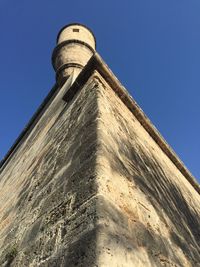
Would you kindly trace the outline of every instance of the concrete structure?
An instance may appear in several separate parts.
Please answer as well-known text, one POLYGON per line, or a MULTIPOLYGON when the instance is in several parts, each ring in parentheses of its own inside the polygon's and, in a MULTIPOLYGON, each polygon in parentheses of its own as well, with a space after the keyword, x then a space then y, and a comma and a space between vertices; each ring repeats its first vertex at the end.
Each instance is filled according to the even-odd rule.
POLYGON ((97 53, 93 51, 95 47, 95 40, 88 29, 80 25, 71 25, 62 30, 58 38, 58 44, 53 54, 53 63, 57 73, 57 82, 37 112, 1 163, 0 180, 0 266, 28 266, 105 267, 110 266, 121 267, 158 266, 189 267, 200 266, 200 189, 198 184, 177 156, 168 145, 110 70, 97 53))

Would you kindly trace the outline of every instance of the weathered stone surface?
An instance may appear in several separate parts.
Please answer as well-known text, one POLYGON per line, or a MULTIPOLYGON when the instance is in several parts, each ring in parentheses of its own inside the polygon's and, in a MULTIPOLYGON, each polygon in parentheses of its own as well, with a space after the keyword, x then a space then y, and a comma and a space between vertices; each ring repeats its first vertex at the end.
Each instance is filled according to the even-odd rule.
POLYGON ((199 195, 194 188, 185 178, 156 143, 144 129, 133 115, 115 94, 113 90, 101 79, 102 85, 98 95, 98 103, 100 118, 98 121, 98 138, 100 141, 97 160, 98 186, 99 193, 104 197, 103 203, 100 207, 103 228, 102 233, 99 238, 100 253, 99 266, 200 266, 200 200, 199 195))
MULTIPOLYGON (((56 266, 60 266, 63 258, 68 254, 76 253, 71 247, 77 247, 77 255, 82 246, 87 249, 82 243, 89 239, 93 243, 96 239, 91 233, 95 232, 96 210, 96 196, 97 192, 95 167, 96 163, 97 123, 97 117, 98 113, 96 91, 92 89, 93 84, 91 80, 69 104, 62 100, 63 93, 67 91, 66 85, 59 93, 26 140, 25 139, 0 174, 0 252, 0 266, 6 266, 8 257, 12 253, 13 249, 17 252, 12 262, 11 266, 47 266, 48 262, 55 262, 56 266)), ((91 250, 91 258, 95 258, 93 254, 91 250)))
POLYGON ((63 101, 63 96, 72 84, 70 78, 61 89, 35 126, 23 140, 18 148, 1 171, 0 178, 0 266, 43 266, 68 266, 96 267, 113 266, 119 267, 142 266, 171 266, 175 267, 190 266, 200 266, 200 203, 199 194, 172 162, 101 76, 98 72, 94 72, 84 86, 77 93, 70 102, 63 101))
POLYGON ((96 44, 95 38, 92 32, 86 27, 82 25, 76 23, 74 24, 70 24, 61 29, 60 33, 58 34, 57 41, 57 45, 54 50, 52 56, 52 63, 54 68, 56 72, 56 79, 59 84, 63 84, 64 81, 73 73, 80 73, 83 68, 94 53, 95 52, 96 44))

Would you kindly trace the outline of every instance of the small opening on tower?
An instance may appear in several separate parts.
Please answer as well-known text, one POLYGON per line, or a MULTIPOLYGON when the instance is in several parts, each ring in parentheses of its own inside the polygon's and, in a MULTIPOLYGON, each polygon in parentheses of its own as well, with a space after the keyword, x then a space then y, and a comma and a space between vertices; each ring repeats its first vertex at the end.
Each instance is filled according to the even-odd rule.
POLYGON ((73 32, 79 32, 79 29, 75 28, 74 27, 73 32))

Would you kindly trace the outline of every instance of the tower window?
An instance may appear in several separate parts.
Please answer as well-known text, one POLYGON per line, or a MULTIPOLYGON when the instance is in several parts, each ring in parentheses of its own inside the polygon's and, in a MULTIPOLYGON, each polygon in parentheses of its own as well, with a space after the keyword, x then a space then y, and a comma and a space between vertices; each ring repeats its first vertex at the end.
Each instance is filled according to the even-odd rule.
POLYGON ((79 32, 79 29, 75 28, 74 27, 73 32, 79 32))

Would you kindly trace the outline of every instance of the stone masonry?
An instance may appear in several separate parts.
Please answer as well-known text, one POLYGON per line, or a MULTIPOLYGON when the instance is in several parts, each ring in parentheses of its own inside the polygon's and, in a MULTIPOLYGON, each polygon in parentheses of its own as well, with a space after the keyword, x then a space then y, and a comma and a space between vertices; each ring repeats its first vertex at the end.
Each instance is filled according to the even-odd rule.
MULTIPOLYGON (((62 55, 59 42, 54 54, 54 59, 61 53, 62 59, 58 69, 57 82, 47 98, 2 162, 0 170, 0 266, 33 267, 61 266, 66 267, 140 267, 156 266, 175 267, 200 267, 200 190, 198 184, 177 156, 167 144, 136 103, 129 95, 98 54, 94 50, 79 66, 65 61, 67 56, 62 55)), ((93 41, 92 36, 84 26, 77 24, 64 28, 61 43, 69 37, 71 41, 64 44, 64 53, 69 53, 67 45, 73 46, 74 39, 67 34, 70 29, 76 29, 75 33, 84 28, 83 40, 74 49, 81 50, 88 38, 93 41)))

